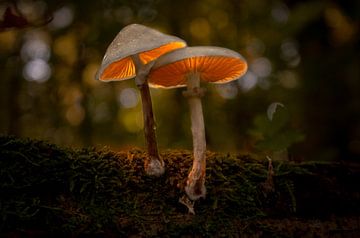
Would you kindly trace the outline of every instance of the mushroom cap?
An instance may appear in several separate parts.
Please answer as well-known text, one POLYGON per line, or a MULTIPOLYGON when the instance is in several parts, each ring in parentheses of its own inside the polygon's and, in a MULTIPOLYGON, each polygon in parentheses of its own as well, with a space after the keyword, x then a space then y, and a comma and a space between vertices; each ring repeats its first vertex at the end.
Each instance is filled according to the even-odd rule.
POLYGON ((140 61, 144 64, 146 64, 154 60, 163 54, 176 49, 181 48, 186 46, 186 42, 183 40, 177 37, 165 34, 151 28, 138 24, 132 24, 123 28, 117 35, 107 49, 100 68, 96 75, 96 79, 103 81, 112 81, 125 80, 136 76, 135 64, 130 56, 139 54, 140 61))
POLYGON ((197 46, 199 47, 186 47, 169 53, 158 58, 148 76, 148 82, 151 87, 160 87, 165 88, 184 87, 187 83, 187 78, 189 74, 198 74, 203 82, 204 81, 214 83, 225 83, 239 78, 245 74, 247 70, 247 64, 244 58, 239 53, 225 48, 217 47, 197 46))

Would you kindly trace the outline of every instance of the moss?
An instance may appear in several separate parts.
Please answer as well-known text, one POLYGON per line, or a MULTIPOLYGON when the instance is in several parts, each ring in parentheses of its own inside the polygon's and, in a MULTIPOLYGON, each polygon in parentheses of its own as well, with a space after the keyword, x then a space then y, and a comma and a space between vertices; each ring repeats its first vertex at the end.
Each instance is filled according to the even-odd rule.
MULTIPOLYGON (((226 237, 239 235, 288 236, 295 235, 302 225, 319 218, 326 224, 342 217, 358 217, 360 211, 359 204, 359 187, 352 185, 354 181, 360 181, 359 167, 335 163, 314 162, 298 163, 274 161, 273 189, 264 189, 268 178, 268 159, 256 159, 247 155, 207 153, 207 198, 195 203, 196 215, 189 215, 186 208, 177 201, 183 195, 186 178, 192 162, 192 155, 190 151, 180 150, 163 151, 162 156, 166 163, 166 174, 160 178, 148 177, 143 170, 143 160, 146 154, 143 150, 135 148, 127 151, 114 152, 107 149, 87 148, 77 150, 61 147, 41 141, 4 136, 0 138, 0 217, 1 221, 0 230, 2 234, 38 232, 46 235, 58 233, 76 236, 90 234, 108 236, 133 235, 149 237, 166 236, 211 236, 226 237), (294 225, 280 229, 278 225, 285 220, 294 225)), ((310 228, 303 231, 305 235, 313 234, 310 228)), ((342 229, 334 225, 334 229, 342 229)))

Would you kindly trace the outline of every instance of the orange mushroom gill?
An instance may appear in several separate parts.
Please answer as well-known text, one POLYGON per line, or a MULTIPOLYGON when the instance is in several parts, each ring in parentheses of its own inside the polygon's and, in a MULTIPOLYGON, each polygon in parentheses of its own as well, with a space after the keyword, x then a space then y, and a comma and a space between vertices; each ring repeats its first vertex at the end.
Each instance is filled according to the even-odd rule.
POLYGON ((114 62, 107 66, 103 72, 100 76, 100 80, 105 81, 109 81, 118 79, 119 80, 123 80, 135 77, 136 73, 135 69, 135 65, 130 57, 126 57, 126 58, 114 62))
POLYGON ((178 87, 186 85, 187 76, 189 73, 196 72, 200 74, 201 80, 214 83, 225 83, 240 77, 246 72, 247 64, 242 60, 237 58, 220 56, 199 56, 197 57, 193 57, 180 60, 153 70, 150 74, 148 79, 150 84, 155 87, 178 87))
POLYGON ((174 50, 177 49, 185 47, 187 45, 183 42, 170 42, 170 43, 151 50, 143 52, 139 54, 140 59, 144 65, 156 59, 160 56, 166 53, 174 50))

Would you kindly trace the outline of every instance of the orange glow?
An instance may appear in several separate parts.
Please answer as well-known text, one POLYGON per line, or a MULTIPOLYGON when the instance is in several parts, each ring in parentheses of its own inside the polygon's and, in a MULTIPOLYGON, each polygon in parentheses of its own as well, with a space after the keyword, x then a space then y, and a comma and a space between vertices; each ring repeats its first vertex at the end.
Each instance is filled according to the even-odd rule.
POLYGON ((238 58, 225 57, 221 56, 201 56, 199 57, 194 57, 181 60, 158 68, 151 71, 148 80, 151 85, 157 87, 177 87, 186 85, 186 77, 191 73, 199 73, 201 80, 214 83, 225 83, 236 79, 242 76, 247 71, 247 64, 242 60, 238 58))
POLYGON ((103 72, 100 76, 100 80, 104 81, 117 80, 122 80, 130 78, 135 76, 136 75, 135 66, 131 58, 127 57, 128 58, 125 58, 110 64, 103 72))
POLYGON ((159 47, 139 54, 139 56, 143 64, 146 64, 154 60, 160 56, 168 52, 172 51, 176 49, 185 47, 187 45, 183 42, 172 42, 170 43, 159 47))
MULTIPOLYGON (((101 75, 100 80, 104 81, 119 80, 123 80, 131 78, 136 76, 135 66, 130 56, 112 63, 107 67, 105 69, 101 75)), ((182 42, 173 42, 159 47, 139 54, 140 59, 143 64, 146 64, 164 54, 173 50, 187 46, 182 42)))

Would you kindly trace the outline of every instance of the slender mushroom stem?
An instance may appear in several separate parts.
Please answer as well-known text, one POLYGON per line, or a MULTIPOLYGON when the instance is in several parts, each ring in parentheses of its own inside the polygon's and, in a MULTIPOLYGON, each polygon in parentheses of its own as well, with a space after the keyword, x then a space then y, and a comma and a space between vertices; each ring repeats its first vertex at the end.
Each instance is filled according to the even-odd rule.
POLYGON ((205 197, 206 192, 205 183, 206 161, 205 153, 206 149, 205 130, 201 98, 204 92, 200 87, 200 78, 197 73, 193 73, 188 75, 187 86, 187 91, 184 92, 184 96, 188 98, 188 101, 190 109, 191 121, 191 128, 193 139, 193 144, 194 158, 192 168, 190 173, 189 173, 185 190, 187 194, 191 200, 196 200, 201 197, 205 197))
POLYGON ((147 81, 147 75, 153 65, 152 61, 146 65, 142 64, 137 54, 131 57, 136 65, 136 76, 135 80, 136 84, 139 89, 141 94, 144 125, 144 129, 145 139, 147 147, 149 158, 145 159, 144 165, 146 173, 149 175, 159 176, 163 174, 165 170, 164 166, 164 162, 160 156, 158 150, 157 142, 156 137, 156 124, 155 124, 151 98, 149 87, 147 81))

